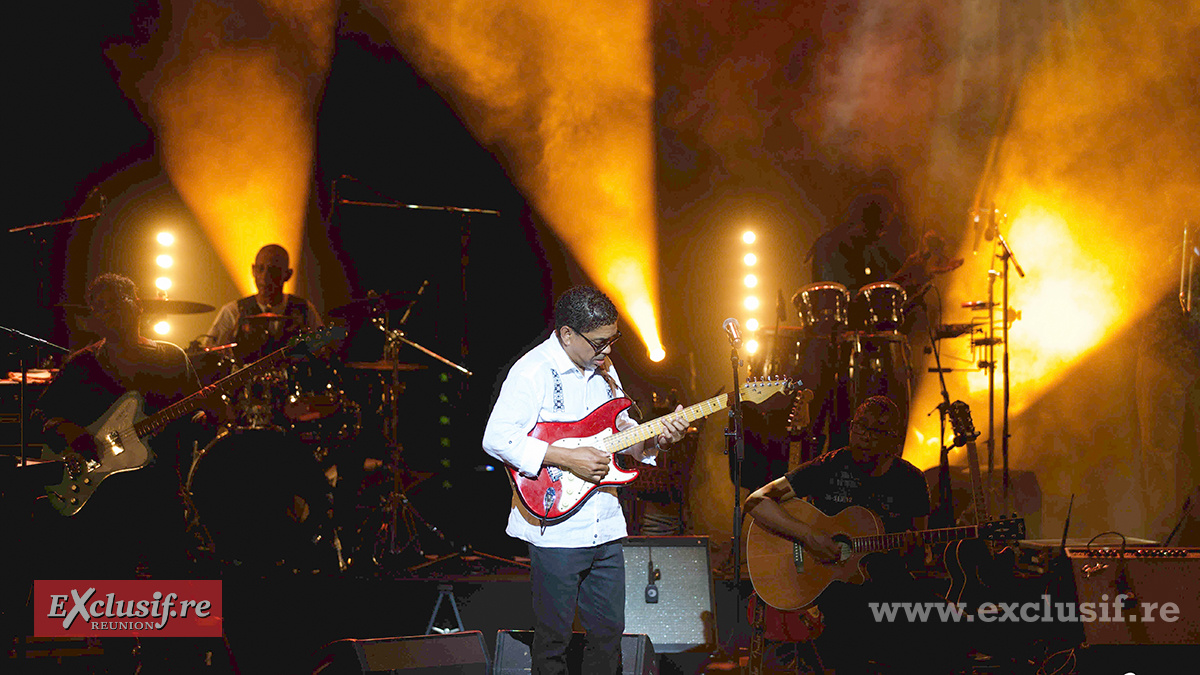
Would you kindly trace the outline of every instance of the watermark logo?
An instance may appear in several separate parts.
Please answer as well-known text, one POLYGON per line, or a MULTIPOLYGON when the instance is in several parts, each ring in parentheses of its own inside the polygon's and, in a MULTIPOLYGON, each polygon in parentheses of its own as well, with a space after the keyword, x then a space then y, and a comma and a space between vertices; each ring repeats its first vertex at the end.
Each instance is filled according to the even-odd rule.
POLYGON ((969 611, 964 603, 868 603, 876 622, 893 622, 899 620, 914 622, 938 621, 965 622, 1002 622, 1127 623, 1153 623, 1157 621, 1171 623, 1180 620, 1180 608, 1176 603, 1136 602, 1128 594, 1118 594, 1111 598, 1103 593, 1100 602, 1055 602, 1047 595, 1041 596, 1041 602, 1007 603, 982 603, 976 612, 969 611))
POLYGON ((114 636, 163 637, 220 637, 222 633, 222 605, 221 582, 217 580, 179 580, 175 581, 137 580, 82 581, 78 580, 35 580, 34 585, 34 632, 37 637, 110 637, 114 636))

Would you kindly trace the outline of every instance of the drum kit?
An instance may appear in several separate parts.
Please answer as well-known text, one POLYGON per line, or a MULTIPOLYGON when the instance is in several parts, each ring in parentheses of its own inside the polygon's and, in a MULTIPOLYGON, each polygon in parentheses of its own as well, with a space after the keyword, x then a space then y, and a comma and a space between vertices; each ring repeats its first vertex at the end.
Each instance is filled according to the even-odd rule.
POLYGON ((873 395, 887 395, 907 412, 911 395, 911 355, 907 339, 901 331, 905 324, 908 300, 905 290, 895 282, 883 281, 867 284, 853 294, 841 283, 823 281, 802 286, 792 297, 799 319, 798 325, 784 325, 762 329, 764 347, 750 357, 748 363, 751 377, 798 377, 813 388, 815 408, 804 453, 806 461, 824 451, 828 434, 830 444, 844 442, 835 429, 847 422, 854 407, 873 395))
MULTIPOLYGON (((407 344, 463 372, 469 371, 415 342, 389 324, 389 310, 412 307, 419 293, 370 294, 328 311, 331 320, 382 332, 383 355, 377 360, 345 361, 334 349, 291 355, 222 397, 216 436, 195 443, 184 487, 191 525, 203 558, 252 573, 348 571, 376 571, 387 555, 397 554, 415 542, 423 519, 413 508, 404 492, 421 480, 402 461, 399 439, 399 400, 406 386, 400 375, 428 367, 398 360, 403 346, 407 344)), ((241 343, 208 346, 192 343, 187 352, 203 386, 207 386, 245 368, 263 354, 291 339, 289 317, 265 313, 241 317, 241 343)), ((146 314, 194 314, 215 311, 209 304, 159 298, 142 302, 146 314)), ((87 310, 83 306, 63 305, 68 309, 87 310)))

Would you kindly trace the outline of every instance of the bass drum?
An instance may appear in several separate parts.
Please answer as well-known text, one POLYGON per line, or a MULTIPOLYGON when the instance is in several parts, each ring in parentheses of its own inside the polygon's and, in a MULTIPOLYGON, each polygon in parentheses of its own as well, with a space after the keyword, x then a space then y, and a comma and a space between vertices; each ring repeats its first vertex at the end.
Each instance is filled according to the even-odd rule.
POLYGON ((332 488, 319 463, 306 445, 277 431, 266 429, 222 429, 215 439, 194 457, 187 479, 187 489, 194 510, 193 517, 201 527, 217 562, 255 574, 310 572, 335 569, 338 564, 337 540, 333 527, 332 488))

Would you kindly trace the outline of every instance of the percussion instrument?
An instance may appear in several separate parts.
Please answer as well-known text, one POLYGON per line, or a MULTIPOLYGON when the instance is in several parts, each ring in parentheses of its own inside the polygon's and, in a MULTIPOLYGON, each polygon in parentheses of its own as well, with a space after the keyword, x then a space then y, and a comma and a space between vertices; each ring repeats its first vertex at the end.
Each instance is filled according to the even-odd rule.
POLYGON ((807 329, 820 334, 827 334, 849 328, 849 293, 844 285, 833 282, 817 282, 805 286, 799 289, 792 299, 800 318, 800 328, 807 329))
POLYGON ((857 329, 870 332, 896 332, 903 323, 907 297, 903 288, 894 282, 881 281, 868 284, 862 287, 855 296, 852 314, 857 329))

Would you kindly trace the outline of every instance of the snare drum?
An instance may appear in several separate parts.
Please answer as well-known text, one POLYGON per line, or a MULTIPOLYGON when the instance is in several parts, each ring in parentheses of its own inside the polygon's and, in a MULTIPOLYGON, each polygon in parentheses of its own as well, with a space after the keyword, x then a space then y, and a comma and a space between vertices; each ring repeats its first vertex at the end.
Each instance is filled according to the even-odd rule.
POLYGON ((903 288, 894 282, 881 281, 865 285, 858 292, 855 298, 854 311, 856 322, 861 330, 869 332, 896 332, 904 321, 904 308, 908 298, 903 288))
POLYGON ((840 330, 846 330, 849 326, 848 312, 849 306, 849 293, 844 285, 834 282, 818 282, 801 287, 792 298, 799 315, 801 327, 822 334, 827 334, 840 330))

